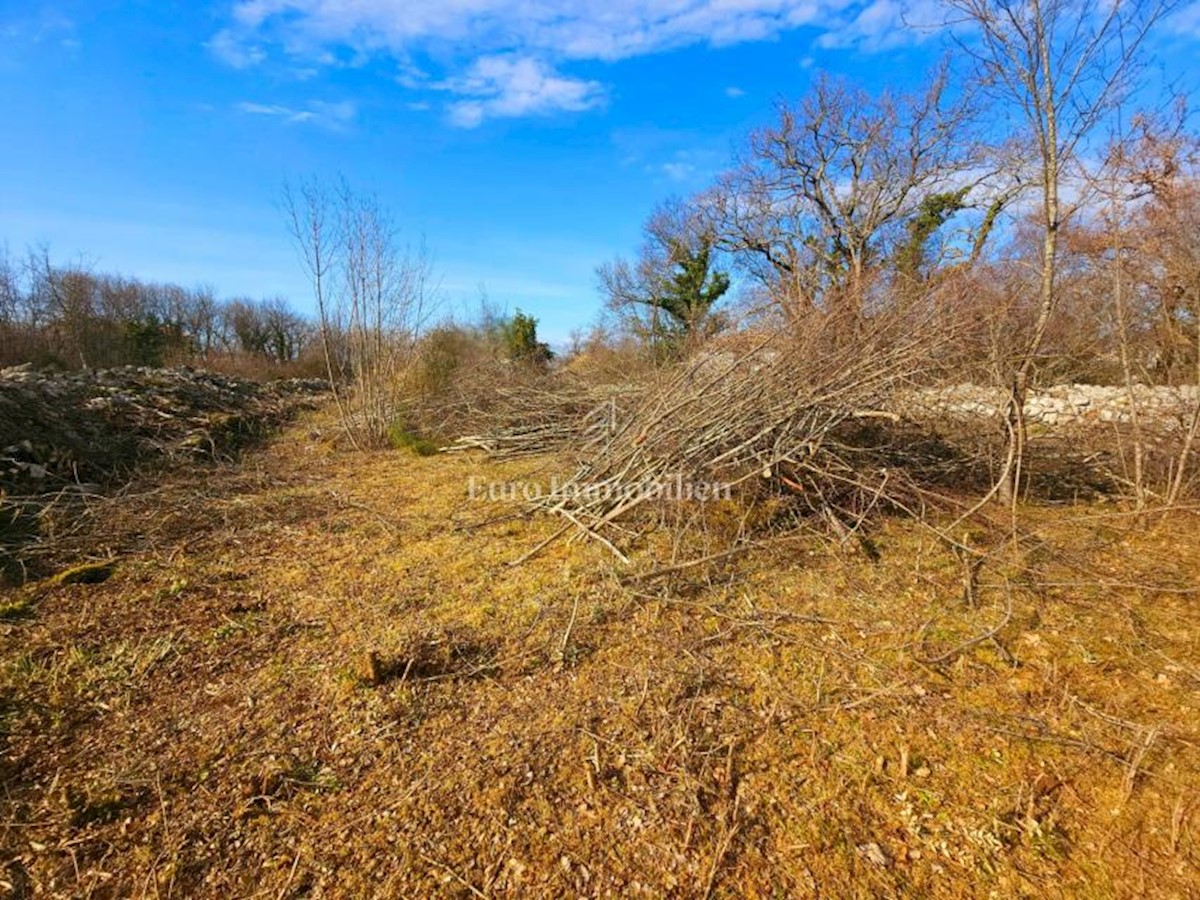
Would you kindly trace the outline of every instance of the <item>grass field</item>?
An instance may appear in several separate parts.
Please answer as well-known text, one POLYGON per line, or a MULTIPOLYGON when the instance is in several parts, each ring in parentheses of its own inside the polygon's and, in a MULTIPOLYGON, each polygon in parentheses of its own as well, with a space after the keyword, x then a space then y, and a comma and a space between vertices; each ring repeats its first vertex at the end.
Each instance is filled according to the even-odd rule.
MULTIPOLYGON (((1193 514, 1134 518, 1113 505, 1025 509, 1023 536, 965 592, 963 567, 930 530, 911 520, 889 520, 873 536, 879 558, 810 538, 786 540, 717 568, 636 579, 595 543, 559 541, 519 566, 509 565, 559 527, 507 503, 466 502, 468 479, 548 478, 553 461, 492 464, 479 457, 350 452, 333 446, 329 422, 316 413, 238 463, 136 486, 97 509, 82 561, 114 562, 97 577, 46 579, 0 597, 4 883, 15 896, 131 897, 590 896, 705 897, 1186 897, 1200 894, 1200 522, 1193 514)), ((1006 523, 979 521, 968 539, 1002 546, 1006 523)))

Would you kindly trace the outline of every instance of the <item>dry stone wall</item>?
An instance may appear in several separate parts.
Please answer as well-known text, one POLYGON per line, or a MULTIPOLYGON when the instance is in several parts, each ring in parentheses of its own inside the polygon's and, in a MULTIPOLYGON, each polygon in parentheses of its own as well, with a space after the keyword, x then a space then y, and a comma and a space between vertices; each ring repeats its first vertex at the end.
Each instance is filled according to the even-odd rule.
MULTIPOLYGON (((1126 387, 1085 384, 1066 384, 1052 386, 1029 393, 1025 407, 1025 418, 1031 424, 1050 428, 1131 423, 1134 403, 1144 423, 1159 431, 1171 431, 1189 423, 1200 400, 1200 385, 1158 386, 1137 385, 1133 387, 1133 404, 1126 387)), ((1008 392, 1004 389, 964 383, 907 392, 895 400, 890 412, 921 420, 947 419, 964 422, 1001 418, 1007 407, 1008 392)), ((707 378, 747 367, 753 370, 776 359, 775 350, 759 349, 749 354, 741 354, 726 350, 705 352, 697 361, 696 371, 707 378)))
MULTIPOLYGON (((1195 385, 1175 386, 1134 385, 1132 403, 1129 391, 1122 387, 1079 384, 1053 386, 1030 394, 1025 405, 1025 416, 1028 423, 1050 427, 1062 427, 1130 423, 1135 406, 1142 421, 1162 430, 1173 430, 1189 422, 1200 399, 1200 387, 1195 385)), ((998 418, 1003 415, 1007 400, 1007 391, 970 384, 923 389, 905 395, 900 402, 904 414, 919 418, 944 418, 961 420, 998 418)))

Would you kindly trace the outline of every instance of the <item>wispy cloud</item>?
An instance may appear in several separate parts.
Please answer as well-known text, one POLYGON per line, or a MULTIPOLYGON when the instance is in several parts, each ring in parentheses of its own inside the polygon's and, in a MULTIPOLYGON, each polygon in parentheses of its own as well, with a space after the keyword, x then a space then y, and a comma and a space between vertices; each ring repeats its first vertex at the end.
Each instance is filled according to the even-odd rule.
POLYGON ((490 118, 506 118, 594 108, 603 104, 603 85, 565 71, 578 62, 607 62, 696 45, 722 46, 769 39, 802 27, 814 28, 828 47, 860 45, 870 50, 898 40, 904 6, 928 7, 937 0, 607 0, 603 3, 532 0, 235 0, 230 21, 209 43, 210 51, 230 65, 243 68, 263 61, 270 52, 325 66, 339 60, 383 56, 391 58, 401 72, 398 82, 413 90, 447 89, 458 96, 446 103, 452 123, 472 127, 490 118), (448 71, 428 75, 415 66, 414 59, 451 60, 448 71))
POLYGON ((36 45, 56 43, 65 49, 76 50, 82 45, 76 35, 76 24, 74 20, 48 7, 36 13, 22 14, 11 16, 0 16, 0 38, 14 43, 18 41, 36 45))
POLYGON ((223 30, 213 37, 206 45, 210 52, 220 60, 231 67, 237 69, 247 68, 263 62, 266 58, 266 52, 260 47, 251 41, 238 37, 232 32, 228 30, 223 30))
POLYGON ((746 92, 742 88, 735 86, 727 86, 724 91, 725 96, 734 99, 744 97, 746 92))
POLYGON ((675 149, 666 161, 648 166, 647 171, 680 185, 696 185, 711 177, 724 161, 722 154, 715 146, 701 146, 693 143, 688 146, 675 149))
POLYGON ((695 175, 697 170, 695 166, 690 163, 681 161, 672 161, 662 165, 661 170, 664 175, 672 181, 681 182, 685 182, 691 179, 695 175))
POLYGON ((947 11, 940 0, 872 0, 851 10, 837 28, 827 30, 818 40, 819 45, 825 48, 857 47, 867 51, 876 52, 922 41, 937 31, 946 20, 947 11))
POLYGON ((644 55, 695 44, 727 45, 768 39, 805 25, 832 32, 847 27, 863 9, 891 0, 613 0, 603 3, 554 3, 523 0, 237 0, 230 23, 220 36, 220 45, 243 39, 251 42, 267 38, 291 50, 308 51, 320 47, 341 46, 364 52, 388 51, 402 55, 433 44, 471 46, 486 54, 506 50, 579 60, 613 60, 644 55))
POLYGON ((340 129, 350 124, 357 117, 357 108, 354 103, 347 101, 332 103, 313 100, 300 109, 280 104, 267 104, 245 101, 236 104, 237 111, 249 115, 276 118, 288 124, 313 124, 334 129, 340 129))

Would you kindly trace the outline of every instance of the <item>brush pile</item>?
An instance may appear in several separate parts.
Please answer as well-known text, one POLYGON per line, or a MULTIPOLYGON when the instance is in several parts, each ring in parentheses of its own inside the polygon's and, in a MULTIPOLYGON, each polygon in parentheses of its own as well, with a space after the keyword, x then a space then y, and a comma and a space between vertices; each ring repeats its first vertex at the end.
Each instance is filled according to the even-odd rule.
POLYGON ((0 584, 8 577, 20 583, 37 574, 104 508, 134 474, 154 465, 190 463, 223 458, 282 423, 299 409, 316 406, 326 398, 327 382, 320 380, 291 380, 262 384, 182 367, 174 369, 128 367, 68 373, 45 372, 22 366, 0 371, 0 584))
MULTIPOLYGON (((457 421, 470 423, 471 433, 463 435, 446 448, 447 453, 481 449, 491 458, 508 459, 550 453, 564 453, 585 457, 604 447, 616 432, 616 422, 628 415, 642 392, 642 386, 635 384, 619 386, 593 385, 581 380, 568 378, 545 378, 495 387, 483 402, 464 393, 453 415, 457 421)), ((448 409, 447 401, 442 397, 442 409, 448 409)))
POLYGON ((745 499, 753 503, 768 497, 786 500, 792 522, 816 518, 843 535, 854 532, 873 510, 920 503, 920 485, 968 464, 948 447, 902 423, 892 411, 896 394, 920 384, 931 370, 948 335, 904 315, 874 320, 851 339, 830 319, 805 330, 781 329, 761 334, 752 346, 730 353, 706 353, 681 366, 670 379, 644 395, 628 414, 617 418, 610 435, 559 489, 536 501, 535 508, 567 520, 559 535, 574 530, 599 540, 624 559, 618 544, 634 534, 621 524, 637 510, 669 500, 745 499))

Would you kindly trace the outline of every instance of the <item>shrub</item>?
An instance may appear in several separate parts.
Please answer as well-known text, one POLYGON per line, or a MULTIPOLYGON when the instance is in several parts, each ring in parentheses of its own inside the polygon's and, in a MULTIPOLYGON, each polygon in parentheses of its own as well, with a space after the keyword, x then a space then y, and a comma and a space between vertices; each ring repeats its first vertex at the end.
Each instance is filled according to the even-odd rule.
POLYGON ((404 424, 393 424, 388 430, 388 439, 391 446, 396 449, 409 450, 419 456, 432 456, 440 452, 437 444, 421 436, 410 427, 404 424))

